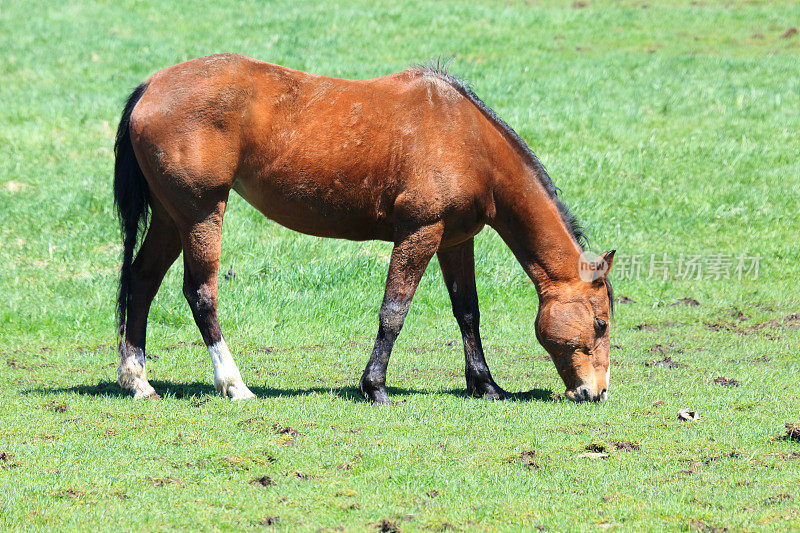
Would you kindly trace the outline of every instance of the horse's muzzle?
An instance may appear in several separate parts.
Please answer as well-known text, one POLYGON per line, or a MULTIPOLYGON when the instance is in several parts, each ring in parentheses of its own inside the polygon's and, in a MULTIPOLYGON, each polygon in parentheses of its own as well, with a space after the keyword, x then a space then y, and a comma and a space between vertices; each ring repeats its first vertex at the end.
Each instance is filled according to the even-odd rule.
POLYGON ((573 389, 569 389, 565 392, 565 396, 570 400, 575 402, 592 401, 598 402, 599 401, 605 401, 607 397, 607 390, 603 389, 598 392, 593 392, 588 385, 583 385, 573 389))

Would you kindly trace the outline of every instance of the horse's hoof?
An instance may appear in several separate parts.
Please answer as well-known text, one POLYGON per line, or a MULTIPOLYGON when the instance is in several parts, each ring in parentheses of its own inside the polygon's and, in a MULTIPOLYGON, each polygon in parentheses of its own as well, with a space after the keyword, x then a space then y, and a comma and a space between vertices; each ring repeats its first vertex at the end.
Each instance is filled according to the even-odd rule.
POLYGON ((366 388, 362 385, 360 388, 361 395, 366 401, 374 405, 392 405, 393 403, 390 399, 385 389, 386 388, 370 389, 366 388))
POLYGON ((143 400, 148 399, 146 400, 156 401, 161 399, 161 396, 153 390, 149 393, 143 393, 139 391, 135 392, 133 396, 134 400, 143 400))
POLYGON ((158 400, 162 398, 158 394, 148 382, 136 379, 130 388, 124 387, 122 388, 127 388, 132 393, 135 400, 142 400, 146 399, 153 400, 158 400))
POLYGON ((494 383, 468 387, 467 391, 468 395, 477 398, 481 398, 486 400, 499 401, 505 400, 510 398, 509 394, 494 383))
POLYGON ((234 382, 215 387, 221 396, 235 401, 244 400, 255 399, 256 397, 243 382, 234 382))

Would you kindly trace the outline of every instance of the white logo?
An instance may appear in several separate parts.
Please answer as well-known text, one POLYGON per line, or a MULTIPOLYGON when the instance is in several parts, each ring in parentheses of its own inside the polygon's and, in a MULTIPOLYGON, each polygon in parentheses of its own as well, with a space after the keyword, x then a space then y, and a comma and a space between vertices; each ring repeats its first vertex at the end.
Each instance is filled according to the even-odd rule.
POLYGON ((591 282, 601 278, 608 272, 609 266, 606 260, 601 256, 589 251, 583 251, 579 258, 578 272, 581 279, 586 282, 591 282))

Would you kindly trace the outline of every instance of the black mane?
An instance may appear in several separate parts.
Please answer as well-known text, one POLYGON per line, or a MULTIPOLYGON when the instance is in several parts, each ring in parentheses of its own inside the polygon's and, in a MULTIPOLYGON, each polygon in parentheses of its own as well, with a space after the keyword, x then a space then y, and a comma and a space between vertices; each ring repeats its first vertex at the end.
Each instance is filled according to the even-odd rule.
POLYGON ((496 124, 509 138, 513 140, 528 163, 534 170, 541 184, 554 201, 563 221, 581 250, 585 249, 588 244, 588 239, 582 224, 565 203, 558 196, 560 189, 556 187, 545 168, 524 140, 502 119, 475 94, 469 84, 448 71, 449 60, 435 59, 415 66, 414 69, 437 77, 445 81, 467 98, 496 124))

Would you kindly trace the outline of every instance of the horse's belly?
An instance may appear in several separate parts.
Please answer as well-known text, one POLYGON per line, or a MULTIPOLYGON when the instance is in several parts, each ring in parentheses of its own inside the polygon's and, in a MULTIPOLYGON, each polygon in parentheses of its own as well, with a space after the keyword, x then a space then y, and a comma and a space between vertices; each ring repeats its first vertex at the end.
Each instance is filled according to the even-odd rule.
POLYGON ((267 179, 239 178, 233 187, 242 197, 268 218, 292 230, 315 236, 359 240, 393 240, 393 225, 382 208, 380 199, 373 193, 360 192, 355 188, 340 184, 326 187, 306 186, 296 183, 288 184, 286 179, 273 176, 267 179))

